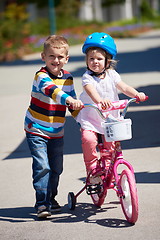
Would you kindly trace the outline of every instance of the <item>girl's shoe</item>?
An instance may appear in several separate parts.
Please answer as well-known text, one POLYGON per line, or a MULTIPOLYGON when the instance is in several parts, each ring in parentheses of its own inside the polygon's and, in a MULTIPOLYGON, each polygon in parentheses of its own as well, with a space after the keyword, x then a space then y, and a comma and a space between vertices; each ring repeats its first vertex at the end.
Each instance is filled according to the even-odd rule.
POLYGON ((102 184, 102 180, 100 176, 91 176, 89 180, 89 181, 91 185, 94 184, 92 185, 99 184, 101 185, 102 184))

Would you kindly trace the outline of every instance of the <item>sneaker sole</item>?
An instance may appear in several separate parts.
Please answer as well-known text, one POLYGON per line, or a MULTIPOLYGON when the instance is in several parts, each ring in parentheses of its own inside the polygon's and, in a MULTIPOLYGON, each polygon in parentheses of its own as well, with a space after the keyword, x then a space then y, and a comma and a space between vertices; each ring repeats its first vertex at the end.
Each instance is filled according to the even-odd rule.
POLYGON ((50 209, 50 212, 53 213, 61 212, 61 208, 57 208, 59 209, 50 209))
POLYGON ((38 218, 45 218, 51 216, 51 212, 45 211, 43 212, 42 212, 38 214, 37 215, 38 218))

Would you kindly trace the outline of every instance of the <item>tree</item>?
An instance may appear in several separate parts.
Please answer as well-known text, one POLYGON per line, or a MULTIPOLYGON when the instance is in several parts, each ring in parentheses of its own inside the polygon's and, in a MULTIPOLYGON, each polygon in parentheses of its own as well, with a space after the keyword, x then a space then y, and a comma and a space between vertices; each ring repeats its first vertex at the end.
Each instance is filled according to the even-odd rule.
MULTIPOLYGON (((41 7, 39 8, 44 7, 48 5, 48 1, 40 0, 17 0, 16 2, 20 4, 25 3, 36 3, 38 8, 39 7, 41 7)), ((55 7, 56 7, 61 4, 61 0, 54 0, 54 3, 55 7)))
POLYGON ((126 1, 124 0, 102 0, 102 5, 108 7, 112 5, 117 4, 123 3, 126 1))

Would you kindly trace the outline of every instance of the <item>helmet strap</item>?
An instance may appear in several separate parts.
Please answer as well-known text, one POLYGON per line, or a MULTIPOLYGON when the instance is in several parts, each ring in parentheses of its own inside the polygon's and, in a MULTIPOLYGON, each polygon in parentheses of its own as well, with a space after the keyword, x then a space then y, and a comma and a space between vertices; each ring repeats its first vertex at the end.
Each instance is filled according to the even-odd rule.
POLYGON ((106 70, 106 67, 101 73, 97 73, 93 71, 88 68, 91 72, 91 74, 89 75, 98 77, 104 74, 106 70))

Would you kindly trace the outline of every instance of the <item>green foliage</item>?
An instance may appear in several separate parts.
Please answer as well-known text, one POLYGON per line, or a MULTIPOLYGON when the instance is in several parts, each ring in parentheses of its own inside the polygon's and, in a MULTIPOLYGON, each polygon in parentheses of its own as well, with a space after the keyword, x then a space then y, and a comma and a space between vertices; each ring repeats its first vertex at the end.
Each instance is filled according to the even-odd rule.
POLYGON ((0 46, 4 46, 0 48, 0 51, 1 57, 5 54, 9 53, 13 53, 17 54, 17 50, 23 45, 24 39, 30 35, 30 26, 28 22, 27 23, 28 15, 25 10, 25 5, 18 5, 14 3, 9 5, 8 6, 5 11, 5 12, 0 15, 0 46))
POLYGON ((17 0, 17 2, 16 0, 17 4, 25 4, 29 3, 27 4, 32 3, 36 3, 38 7, 44 7, 46 5, 46 1, 42 0, 17 0))
POLYGON ((106 7, 108 7, 115 4, 120 4, 125 2, 125 0, 102 0, 102 5, 106 7))
MULTIPOLYGON (((83 43, 87 35, 94 32, 105 32, 109 33, 112 37, 132 37, 139 33, 155 27, 155 26, 160 27, 160 17, 155 15, 155 13, 148 5, 145 0, 142 1, 141 8, 141 13, 142 19, 137 19, 135 18, 130 20, 118 21, 109 23, 93 21, 87 22, 78 20, 78 13, 80 5, 80 0, 54 0, 55 5, 56 19, 56 34, 60 34, 66 37, 71 45, 76 44, 83 43)), ((34 2, 39 4, 38 6, 48 7, 48 0, 17 0, 18 3, 10 4, 0 16, 0 61, 8 60, 13 60, 19 58, 21 58, 24 54, 37 51, 41 51, 43 42, 50 33, 49 18, 40 18, 33 22, 28 22, 28 15, 26 11, 26 7, 25 3, 32 3, 34 2)), ((104 3, 106 7, 116 3, 121 3, 126 0, 103 0, 103 5, 104 3)))
POLYGON ((143 0, 140 6, 141 18, 144 19, 154 19, 155 15, 155 14, 154 10, 150 7, 149 3, 145 0, 143 0))
POLYGON ((78 0, 59 0, 60 4, 56 7, 56 19, 57 29, 59 30, 61 29, 75 26, 80 23, 80 20, 78 20, 78 13, 80 5, 80 1, 78 0))
MULTIPOLYGON (((48 6, 48 0, 18 0, 16 1, 18 4, 22 4, 26 3, 24 4, 31 3, 36 3, 37 6, 41 8, 48 6)), ((55 7, 59 6, 57 5, 62 5, 62 0, 52 0, 54 4, 55 7)), ((81 1, 79 0, 73 0, 71 1, 76 3, 75 4, 77 4, 77 2, 81 1)), ((66 0, 66 3, 67 1, 70 5, 70 0, 66 0)))
POLYGON ((31 32, 32 35, 35 35, 46 36, 50 34, 49 19, 47 18, 38 18, 36 21, 32 22, 30 22, 31 32))

